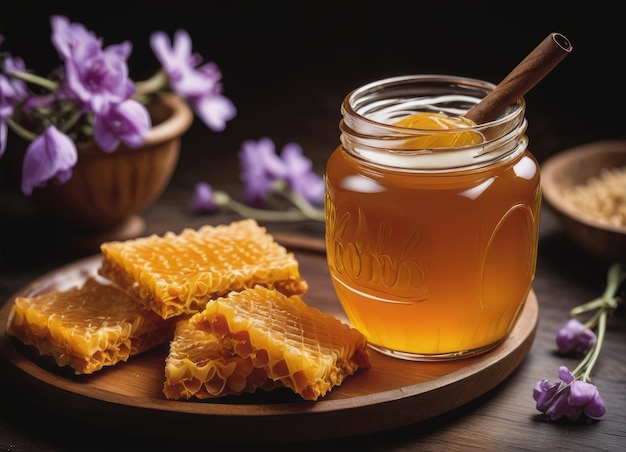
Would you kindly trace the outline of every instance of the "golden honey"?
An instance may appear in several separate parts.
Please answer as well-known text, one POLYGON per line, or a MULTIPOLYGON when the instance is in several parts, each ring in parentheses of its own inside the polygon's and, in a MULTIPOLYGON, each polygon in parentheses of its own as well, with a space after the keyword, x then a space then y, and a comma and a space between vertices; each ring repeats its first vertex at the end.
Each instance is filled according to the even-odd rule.
POLYGON ((373 348, 396 357, 419 360, 449 359, 473 355, 492 349, 509 335, 524 305, 534 277, 537 249, 540 197, 538 164, 527 148, 523 98, 508 108, 499 119, 485 125, 452 125, 444 130, 406 128, 406 118, 421 111, 460 115, 492 89, 493 85, 476 80, 442 76, 417 76, 396 78, 375 82, 349 94, 342 106, 341 144, 329 158, 326 175, 326 234, 328 266, 337 295, 352 325, 364 333, 373 348))

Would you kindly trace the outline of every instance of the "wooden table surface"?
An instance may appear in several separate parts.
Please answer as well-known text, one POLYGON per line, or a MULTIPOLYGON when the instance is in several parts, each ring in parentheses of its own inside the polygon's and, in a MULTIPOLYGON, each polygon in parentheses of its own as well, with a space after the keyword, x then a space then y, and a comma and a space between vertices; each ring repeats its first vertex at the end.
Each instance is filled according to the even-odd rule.
MULTIPOLYGON (((457 409, 417 424, 375 434, 307 444, 272 445, 272 449, 451 450, 626 450, 626 393, 624 389, 626 370, 626 317, 621 307, 609 321, 606 341, 592 377, 607 405, 607 412, 602 420, 584 425, 565 422, 547 423, 536 409, 531 390, 540 379, 558 380, 558 366, 576 367, 577 360, 556 355, 555 334, 568 317, 569 309, 602 294, 608 264, 588 257, 567 239, 549 209, 543 208, 537 269, 533 288, 539 303, 539 319, 534 343, 519 367, 496 388, 457 409)), ((300 143, 320 174, 338 139, 339 104, 349 90, 381 76, 413 72, 454 72, 498 81, 506 69, 490 70, 478 60, 462 59, 466 51, 454 53, 457 63, 467 70, 447 64, 450 60, 433 50, 423 65, 402 65, 391 53, 366 53, 367 41, 350 41, 351 49, 344 46, 333 57, 316 50, 312 43, 297 45, 311 63, 294 69, 290 60, 281 60, 249 49, 277 43, 261 33, 256 42, 247 28, 229 61, 226 50, 215 56, 223 71, 226 92, 239 108, 238 118, 222 133, 207 132, 197 120, 184 139, 180 162, 171 183, 159 201, 140 214, 146 223, 145 234, 228 222, 240 217, 229 213, 206 216, 192 216, 186 208, 191 199, 194 184, 201 179, 236 196, 240 194, 237 153, 243 139, 273 138, 279 148, 291 141, 300 143), (249 69, 262 79, 250 79, 243 69, 249 69), (259 73, 271 66, 275 70, 266 74, 259 73)), ((550 78, 527 96, 530 146, 540 161, 557 151, 596 139, 623 138, 623 121, 591 115, 573 115, 573 102, 567 102, 569 90, 581 82, 565 76, 604 60, 607 52, 593 50, 601 34, 596 32, 590 44, 574 33, 595 21, 581 20, 584 27, 568 29, 563 21, 547 24, 546 13, 534 15, 527 9, 512 23, 506 21, 492 32, 513 26, 521 50, 516 54, 507 49, 508 59, 498 61, 508 69, 550 31, 567 33, 574 43, 574 52, 550 78)), ((149 436, 124 435, 109 427, 95 428, 87 422, 76 424, 58 415, 58 407, 33 403, 7 377, 9 364, 0 359, 0 451, 136 450, 138 445, 145 449, 208 450, 216 443, 229 443, 229 438, 211 436, 204 441, 185 442, 185 431, 180 432, 180 441, 162 441, 149 436)), ((42 217, 5 178, 0 178, 0 306, 14 293, 41 275, 96 252, 96 247, 80 247, 42 217)), ((323 238, 324 229, 320 223, 263 223, 271 232, 295 234, 301 237, 323 238)), ((317 44, 332 47, 359 28, 357 23, 336 19, 333 30, 323 29, 316 36, 317 44)), ((504 48, 490 38, 477 33, 467 36, 492 55, 504 48)), ((612 81, 601 82, 596 78, 585 80, 596 87, 601 108, 610 103, 608 98, 599 96, 612 81)), ((3 19, 4 34, 19 31, 19 27, 3 19)), ((192 35, 200 33, 206 28, 190 25, 192 35)), ((254 22, 254 10, 246 16, 250 28, 254 22)), ((398 22, 379 20, 394 30, 398 22)), ((46 21, 38 20, 47 40, 46 21)), ((288 32, 297 33, 298 24, 293 23, 288 32)), ((605 71, 604 76, 612 77, 620 71, 605 71)), ((102 20, 97 33, 107 33, 102 20)), ((316 25, 314 14, 306 31, 316 25)), ((273 21, 271 26, 282 27, 283 22, 273 21)), ((458 21, 455 30, 465 36, 458 21)), ((168 425, 155 425, 160 430, 168 425)))

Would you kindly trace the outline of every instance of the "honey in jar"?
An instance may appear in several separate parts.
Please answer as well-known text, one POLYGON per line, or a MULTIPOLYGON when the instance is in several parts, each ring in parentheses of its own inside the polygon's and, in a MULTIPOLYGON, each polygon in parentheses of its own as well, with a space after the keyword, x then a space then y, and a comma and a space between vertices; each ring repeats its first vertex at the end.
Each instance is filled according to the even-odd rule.
POLYGON ((335 291, 352 325, 365 334, 371 347, 389 355, 412 360, 442 360, 474 355, 491 349, 507 338, 522 311, 534 277, 538 237, 540 197, 538 164, 527 148, 525 105, 521 98, 494 121, 478 126, 459 117, 495 87, 479 80, 437 75, 399 77, 371 83, 350 93, 342 103, 341 143, 328 160, 326 174, 326 239, 328 265, 335 291))

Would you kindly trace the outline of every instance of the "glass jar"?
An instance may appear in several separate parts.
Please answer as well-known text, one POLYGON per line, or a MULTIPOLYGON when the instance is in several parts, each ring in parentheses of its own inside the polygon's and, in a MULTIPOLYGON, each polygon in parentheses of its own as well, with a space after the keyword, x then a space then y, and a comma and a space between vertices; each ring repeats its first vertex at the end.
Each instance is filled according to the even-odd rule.
POLYGON ((337 296, 352 325, 365 334, 371 347, 391 356, 415 360, 441 360, 470 356, 490 350, 506 339, 523 309, 535 275, 540 207, 539 164, 527 149, 525 104, 522 98, 506 108, 497 120, 467 128, 436 131, 394 126, 400 119, 419 111, 442 112, 450 116, 460 116, 494 89, 494 85, 484 81, 445 75, 421 75, 391 78, 370 83, 348 94, 342 105, 341 144, 329 158, 326 171, 326 239, 328 266, 337 296), (428 137, 449 141, 450 135, 461 132, 482 134, 482 143, 441 148, 428 148, 428 137))

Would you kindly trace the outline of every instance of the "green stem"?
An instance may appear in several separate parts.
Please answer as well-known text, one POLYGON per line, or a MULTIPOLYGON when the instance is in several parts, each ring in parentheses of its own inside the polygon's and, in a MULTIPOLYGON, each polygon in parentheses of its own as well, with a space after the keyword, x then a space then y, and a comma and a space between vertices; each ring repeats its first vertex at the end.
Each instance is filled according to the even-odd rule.
POLYGON ((321 221, 325 221, 325 215, 323 210, 317 209, 315 208, 302 197, 298 194, 292 190, 288 190, 284 192, 285 197, 290 201, 305 215, 312 220, 321 221))
POLYGON ((583 381, 590 382, 591 380, 591 372, 600 354, 601 349, 604 341, 606 330, 606 325, 607 321, 608 311, 603 310, 599 318, 598 327, 597 340, 593 351, 590 355, 588 362, 585 368, 585 371, 582 377, 583 381))
POLYGON ((613 264, 609 269, 607 275, 607 286, 602 296, 589 302, 572 309, 571 314, 574 316, 595 309, 599 309, 584 325, 590 328, 597 324, 596 342, 572 373, 576 378, 580 378, 584 381, 591 382, 591 373, 599 357, 605 337, 606 331, 607 317, 617 306, 617 299, 615 295, 620 284, 626 277, 626 271, 622 271, 620 262, 613 264))
POLYGON ((583 324, 583 327, 590 329, 592 329, 598 324, 599 318, 603 313, 605 310, 603 305, 592 317, 583 324))
POLYGON ((16 134, 22 138, 28 141, 33 141, 38 135, 29 130, 25 128, 11 118, 6 118, 7 123, 16 134))
POLYGON ((220 191, 215 191, 213 194, 213 202, 220 207, 232 210, 243 217, 252 218, 262 221, 302 221, 309 218, 297 209, 291 209, 282 211, 259 209, 248 206, 238 202, 230 197, 226 192, 220 191))
POLYGON ((77 110, 70 116, 68 120, 66 120, 60 130, 61 131, 65 133, 69 132, 72 127, 76 124, 83 114, 83 112, 79 110, 77 110))
POLYGON ((163 70, 158 70, 153 76, 146 80, 135 83, 136 90, 135 95, 137 97, 157 92, 165 87, 169 85, 169 78, 163 70))
POLYGON ((572 373, 573 373, 576 378, 580 378, 582 381, 591 382, 591 373, 599 356, 603 344, 606 331, 606 326, 608 311, 602 308, 598 320, 598 329, 596 342, 590 351, 586 355, 579 365, 575 369, 572 373))
POLYGON ((577 306, 570 311, 570 316, 576 316, 588 311, 604 307, 612 308, 613 309, 617 307, 617 301, 615 298, 615 294, 620 284, 626 277, 626 271, 622 271, 620 262, 613 263, 607 272, 607 285, 603 294, 599 297, 587 303, 577 306))
POLYGON ((280 194, 291 203, 308 218, 317 221, 325 221, 325 216, 324 211, 314 207, 300 195, 294 191, 289 189, 286 182, 283 180, 279 180, 274 183, 273 192, 280 194))
POLYGON ((17 71, 7 71, 6 73, 11 76, 18 79, 34 84, 38 85, 50 91, 56 90, 59 84, 50 80, 30 73, 17 71))
POLYGON ((589 311, 601 308, 606 304, 606 300, 602 297, 599 297, 591 301, 575 307, 570 312, 570 316, 574 317, 589 311))
POLYGON ((620 263, 616 261, 609 269, 607 279, 607 287, 602 297, 612 300, 615 306, 613 307, 617 307, 617 302, 614 298, 618 288, 622 281, 626 280, 626 271, 622 271, 622 267, 620 263))

